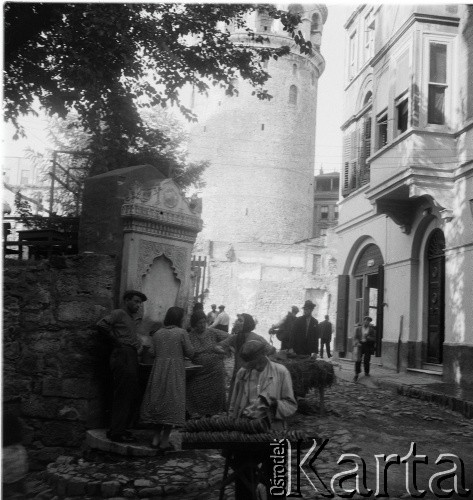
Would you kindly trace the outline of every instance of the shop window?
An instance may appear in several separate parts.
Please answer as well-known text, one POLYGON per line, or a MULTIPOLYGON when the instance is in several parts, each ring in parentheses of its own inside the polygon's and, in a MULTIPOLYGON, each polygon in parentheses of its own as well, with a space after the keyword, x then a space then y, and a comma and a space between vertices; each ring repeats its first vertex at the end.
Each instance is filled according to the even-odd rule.
POLYGON ((443 125, 445 122, 445 97, 447 86, 447 45, 438 43, 430 43, 429 66, 428 102, 428 123, 443 125))

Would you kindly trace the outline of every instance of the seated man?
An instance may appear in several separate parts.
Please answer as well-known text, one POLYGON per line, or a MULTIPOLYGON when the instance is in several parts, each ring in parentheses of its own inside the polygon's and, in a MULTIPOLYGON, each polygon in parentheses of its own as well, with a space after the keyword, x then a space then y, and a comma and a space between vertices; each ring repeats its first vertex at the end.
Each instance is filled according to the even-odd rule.
MULTIPOLYGON (((266 418, 270 421, 272 430, 282 430, 285 426, 285 419, 295 413, 297 409, 297 404, 294 396, 291 377, 289 372, 283 365, 270 361, 265 354, 266 345, 258 340, 252 340, 246 342, 241 349, 240 355, 245 364, 237 373, 233 392, 230 404, 229 415, 237 418, 247 416, 251 418, 266 418)), ((269 458, 268 446, 266 450, 262 449, 261 453, 252 453, 252 461, 250 465, 248 454, 234 453, 233 458, 234 469, 246 465, 246 480, 240 476, 235 479, 235 500, 252 499, 254 492, 248 487, 248 478, 252 476, 258 464, 262 463, 261 469, 264 476, 268 494, 268 498, 272 498, 269 493, 269 482, 271 475, 271 466, 269 458)))

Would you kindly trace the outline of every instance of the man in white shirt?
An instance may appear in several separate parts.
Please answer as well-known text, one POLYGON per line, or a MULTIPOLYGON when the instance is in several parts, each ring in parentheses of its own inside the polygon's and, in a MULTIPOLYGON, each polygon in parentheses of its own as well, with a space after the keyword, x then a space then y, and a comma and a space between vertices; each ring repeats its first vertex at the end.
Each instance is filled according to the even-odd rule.
POLYGON ((216 320, 210 325, 211 328, 215 328, 221 330, 228 333, 229 329, 230 318, 229 316, 225 311, 225 306, 221 304, 218 308, 220 312, 219 313, 216 320))

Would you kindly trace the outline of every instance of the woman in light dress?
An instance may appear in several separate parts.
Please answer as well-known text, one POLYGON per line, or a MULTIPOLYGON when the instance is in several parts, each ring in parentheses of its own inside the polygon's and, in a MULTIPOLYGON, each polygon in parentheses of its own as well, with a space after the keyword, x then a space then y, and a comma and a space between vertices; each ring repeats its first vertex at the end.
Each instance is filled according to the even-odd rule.
POLYGON ((153 334, 151 348, 155 356, 154 362, 148 382, 141 408, 141 420, 146 423, 151 423, 156 427, 151 446, 161 452, 171 451, 175 448, 169 443, 169 438, 172 428, 183 426, 185 421, 186 380, 184 357, 193 358, 194 350, 185 331, 182 326, 185 311, 179 307, 172 307, 167 311, 164 321, 164 327, 153 334))

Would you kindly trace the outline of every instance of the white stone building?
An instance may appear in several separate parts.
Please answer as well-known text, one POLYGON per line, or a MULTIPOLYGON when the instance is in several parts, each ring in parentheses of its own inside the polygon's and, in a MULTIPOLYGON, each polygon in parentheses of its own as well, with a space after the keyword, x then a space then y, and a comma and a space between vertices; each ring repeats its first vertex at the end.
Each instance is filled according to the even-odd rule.
MULTIPOLYGON (((318 80, 326 64, 319 50, 323 26, 327 16, 327 8, 323 5, 303 4, 284 7, 302 14, 301 32, 313 43, 313 56, 302 55, 280 23, 261 13, 255 13, 246 22, 268 40, 264 43, 276 47, 287 44, 292 48, 289 55, 268 62, 267 69, 271 76, 266 86, 273 99, 260 101, 252 93, 252 88, 242 81, 235 81, 239 92, 238 97, 226 97, 224 93, 214 92, 209 99, 195 95, 194 109, 200 120, 191 132, 192 140, 189 149, 194 159, 210 159, 210 166, 204 174, 206 186, 202 193, 204 226, 197 251, 208 258, 206 309, 211 303, 224 304, 233 321, 236 313, 247 312, 255 315, 259 321, 258 332, 263 333, 295 304, 300 307, 307 298, 319 304, 314 315, 320 319, 333 307, 335 290, 326 280, 322 265, 336 269, 332 258, 321 257, 325 239, 310 243, 313 227, 314 166, 317 89, 318 80), (319 262, 319 270, 314 270, 314 261, 319 262)), ((249 44, 246 31, 232 31, 233 40, 249 44)))
POLYGON ((339 278, 336 348, 342 356, 351 357, 354 325, 367 313, 373 318, 378 330, 377 352, 383 365, 392 368, 426 370, 443 374, 443 379, 461 384, 473 384, 473 301, 473 36, 473 7, 469 5, 402 5, 364 5, 354 10, 345 25, 347 36, 343 173, 341 177, 342 200, 340 206, 338 258, 339 278))

